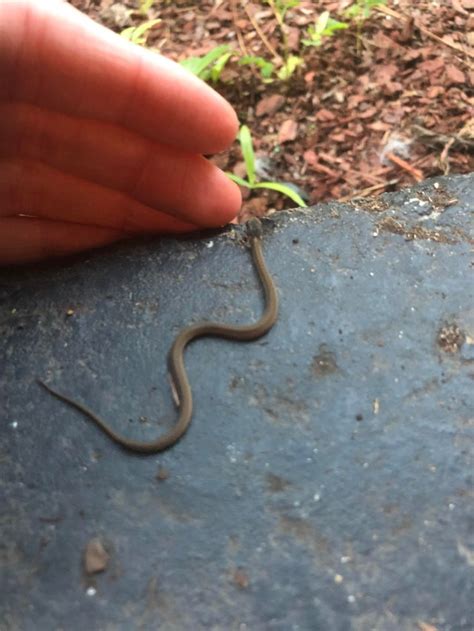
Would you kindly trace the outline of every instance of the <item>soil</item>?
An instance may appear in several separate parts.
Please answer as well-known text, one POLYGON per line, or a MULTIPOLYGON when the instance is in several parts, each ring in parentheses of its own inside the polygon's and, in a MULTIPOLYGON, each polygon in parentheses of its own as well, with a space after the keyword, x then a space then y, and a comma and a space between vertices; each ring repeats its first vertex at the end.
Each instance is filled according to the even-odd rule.
MULTIPOLYGON (((473 171, 474 125, 472 98, 474 46, 474 0, 429 1, 403 0, 374 4, 367 19, 349 20, 345 12, 352 0, 300 2, 287 11, 282 25, 274 9, 285 1, 206 0, 195 2, 188 0, 156 0, 146 12, 139 12, 140 0, 70 0, 73 5, 97 21, 117 32, 151 19, 162 20, 146 33, 146 46, 177 61, 204 54, 224 43, 237 52, 227 63, 213 87, 230 101, 242 122, 251 129, 259 178, 291 184, 309 204, 330 200, 346 201, 356 197, 376 196, 385 191, 396 190, 435 175, 473 171), (273 63, 276 73, 291 54, 302 60, 288 79, 264 80, 256 66, 239 64, 238 57, 249 54, 273 63), (307 46, 308 29, 323 11, 329 11, 331 18, 348 23, 350 27, 323 38, 318 46, 307 46)), ((289 198, 271 191, 243 189, 244 200, 240 220, 296 205, 289 198)), ((222 168, 245 178, 245 169, 238 141, 226 152, 210 158, 222 168)), ((370 0, 358 0, 362 4, 370 4, 370 0)))

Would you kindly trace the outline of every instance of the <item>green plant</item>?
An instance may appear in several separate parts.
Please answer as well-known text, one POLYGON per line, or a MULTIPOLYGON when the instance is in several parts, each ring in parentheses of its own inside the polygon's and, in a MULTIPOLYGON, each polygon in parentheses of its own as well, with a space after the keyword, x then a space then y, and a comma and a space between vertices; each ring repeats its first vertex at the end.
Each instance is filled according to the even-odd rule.
MULTIPOLYGON (((244 56, 239 59, 239 65, 248 65, 253 66, 259 69, 263 80, 265 83, 269 83, 273 82, 273 75, 275 71, 274 64, 258 56, 244 56)), ((295 71, 298 66, 305 62, 303 59, 294 55, 290 55, 282 61, 282 65, 276 73, 277 78, 282 81, 285 81, 289 79, 295 71)))
POLYGON ((299 65, 303 64, 305 62, 302 58, 295 55, 289 55, 284 59, 282 67, 278 70, 277 75, 280 80, 285 81, 289 79, 295 71, 299 65))
POLYGON ((278 23, 281 33, 284 52, 282 65, 277 73, 277 77, 283 81, 287 81, 293 74, 299 65, 303 64, 304 60, 300 57, 289 53, 288 39, 285 21, 286 14, 289 9, 296 7, 300 4, 300 0, 267 0, 267 2, 271 7, 278 23))
POLYGON ((140 2, 138 10, 141 14, 146 15, 152 6, 154 2, 154 0, 140 0, 140 2))
POLYGON ((266 60, 263 57, 246 55, 241 57, 238 61, 239 65, 246 65, 253 66, 260 70, 263 81, 270 82, 273 80, 271 79, 274 69, 274 64, 266 60))
POLYGON ((268 189, 276 191, 283 194, 288 197, 300 207, 306 207, 306 203, 294 190, 285 184, 278 182, 270 181, 258 182, 255 167, 255 158, 250 130, 245 124, 240 129, 238 137, 244 159, 247 175, 247 180, 239 177, 231 173, 227 173, 228 177, 241 186, 251 189, 268 189))
POLYGON ((314 24, 309 26, 307 31, 308 39, 303 39, 302 42, 305 46, 313 46, 320 47, 324 38, 332 37, 336 31, 340 30, 347 29, 349 25, 343 22, 338 21, 330 17, 329 11, 324 11, 317 19, 314 24))
POLYGON ((356 24, 357 31, 356 40, 357 51, 360 53, 362 42, 362 30, 364 21, 369 18, 370 15, 373 8, 381 5, 386 4, 386 0, 357 0, 345 10, 344 15, 356 24))
POLYGON ((181 61, 179 64, 203 80, 207 80, 218 81, 223 70, 227 62, 234 53, 228 45, 221 45, 212 49, 206 54, 202 56, 190 57, 181 61))
POLYGON ((386 4, 386 0, 356 0, 353 4, 348 7, 344 12, 345 16, 356 21, 361 22, 365 20, 370 16, 372 9, 378 6, 386 4))
POLYGON ((124 38, 136 44, 141 45, 145 45, 146 43, 148 33, 153 27, 161 22, 161 19, 153 19, 145 22, 137 26, 128 27, 119 34, 124 38))
POLYGON ((300 0, 267 0, 267 2, 271 7, 281 27, 283 25, 287 11, 292 8, 296 7, 300 4, 300 0))

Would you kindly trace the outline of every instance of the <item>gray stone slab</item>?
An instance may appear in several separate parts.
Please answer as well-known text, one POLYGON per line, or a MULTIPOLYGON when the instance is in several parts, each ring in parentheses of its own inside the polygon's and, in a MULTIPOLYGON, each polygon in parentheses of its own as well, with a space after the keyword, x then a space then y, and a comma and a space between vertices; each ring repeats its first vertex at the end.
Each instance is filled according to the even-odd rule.
POLYGON ((470 243, 472 239, 473 175, 429 180, 412 189, 346 205, 331 204, 280 214, 265 222, 264 251, 282 300, 279 320, 268 336, 250 345, 215 339, 199 339, 185 353, 196 403, 191 429, 177 446, 158 456, 138 457, 122 451, 80 414, 51 397, 34 382, 39 375, 63 391, 86 402, 127 435, 150 439, 172 424, 176 415, 167 378, 166 355, 174 336, 185 324, 205 318, 244 323, 260 317, 262 294, 240 228, 189 240, 156 240, 119 246, 53 265, 0 273, 1 392, 0 427, 0 626, 1 630, 258 629, 427 631, 429 623, 439 631, 472 629, 474 544, 472 538, 474 319, 470 243), (101 539, 110 556, 106 571, 88 577, 83 567, 84 547, 94 536, 101 539))

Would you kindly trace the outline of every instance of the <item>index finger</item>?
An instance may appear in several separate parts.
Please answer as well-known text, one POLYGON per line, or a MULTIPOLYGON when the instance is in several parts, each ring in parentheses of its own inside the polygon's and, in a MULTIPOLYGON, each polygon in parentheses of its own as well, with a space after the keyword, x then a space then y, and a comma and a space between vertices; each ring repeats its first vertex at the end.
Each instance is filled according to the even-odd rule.
POLYGON ((194 152, 208 154, 223 150, 234 140, 239 125, 234 110, 219 94, 180 66, 156 53, 130 43, 87 17, 66 3, 19 0, 3 0, 0 4, 0 75, 4 79, 0 84, 0 99, 25 102, 75 116, 105 121, 124 126, 153 140, 194 152))

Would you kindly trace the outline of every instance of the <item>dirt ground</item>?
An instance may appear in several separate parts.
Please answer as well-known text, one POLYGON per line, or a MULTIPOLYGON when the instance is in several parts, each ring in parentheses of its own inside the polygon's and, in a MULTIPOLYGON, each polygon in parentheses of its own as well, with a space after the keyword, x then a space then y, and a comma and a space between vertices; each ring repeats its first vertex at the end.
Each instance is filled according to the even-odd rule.
MULTIPOLYGON (((395 190, 438 174, 465 173, 473 170, 474 125, 472 96, 474 45, 474 0, 393 0, 384 4, 375 0, 359 0, 360 4, 373 4, 368 17, 350 20, 345 12, 352 0, 310 2, 223 0, 157 0, 145 11, 139 10, 143 0, 71 0, 72 4, 117 33, 155 18, 160 20, 146 34, 145 46, 177 61, 204 54, 225 43, 235 52, 213 86, 235 107, 241 123, 250 128, 257 157, 256 166, 261 179, 290 183, 308 203, 377 195, 385 191, 395 190), (308 29, 325 10, 333 18, 350 26, 321 39, 317 46, 305 45, 308 29), (274 64, 272 81, 264 81, 257 65, 243 65, 238 62, 246 54, 274 64), (299 64, 286 80, 275 76, 293 55, 299 64), (277 9, 284 5, 290 6, 282 21, 277 9)), ((244 201, 240 219, 296 205, 291 200, 276 192, 243 189, 244 201)), ((242 177, 246 176, 238 141, 229 151, 211 158, 222 168, 242 177)))

